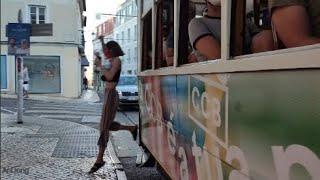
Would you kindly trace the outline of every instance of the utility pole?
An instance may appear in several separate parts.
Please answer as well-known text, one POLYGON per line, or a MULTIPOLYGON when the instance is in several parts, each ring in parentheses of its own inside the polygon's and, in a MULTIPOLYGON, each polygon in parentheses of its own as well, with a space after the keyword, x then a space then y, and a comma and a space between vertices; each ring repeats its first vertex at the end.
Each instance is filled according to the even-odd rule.
POLYGON ((17 112, 17 122, 18 124, 22 124, 23 122, 23 57, 19 56, 16 56, 17 67, 18 73, 18 95, 17 112))
MULTIPOLYGON (((18 67, 17 66, 18 74, 18 95, 17 112, 17 122, 18 124, 22 124, 23 122, 23 60, 22 56, 16 56, 16 63, 18 67)), ((21 8, 18 13, 18 23, 22 23, 22 13, 21 8)))

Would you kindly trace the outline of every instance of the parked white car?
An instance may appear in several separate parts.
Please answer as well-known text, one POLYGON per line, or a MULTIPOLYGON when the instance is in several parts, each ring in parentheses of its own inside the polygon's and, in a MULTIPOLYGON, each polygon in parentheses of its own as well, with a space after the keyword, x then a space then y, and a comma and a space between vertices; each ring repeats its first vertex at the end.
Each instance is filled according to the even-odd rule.
POLYGON ((119 104, 122 105, 138 105, 138 99, 139 101, 138 92, 138 85, 137 76, 129 75, 124 75, 120 76, 119 82, 116 88, 119 94, 119 104))

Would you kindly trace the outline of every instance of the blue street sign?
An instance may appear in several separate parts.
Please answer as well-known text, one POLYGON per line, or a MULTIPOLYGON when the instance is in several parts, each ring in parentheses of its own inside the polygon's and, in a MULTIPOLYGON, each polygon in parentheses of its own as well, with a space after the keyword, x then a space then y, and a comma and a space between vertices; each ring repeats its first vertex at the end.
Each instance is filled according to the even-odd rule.
POLYGON ((7 27, 8 29, 8 55, 29 55, 30 53, 30 40, 31 30, 31 26, 30 24, 18 23, 9 23, 7 27))

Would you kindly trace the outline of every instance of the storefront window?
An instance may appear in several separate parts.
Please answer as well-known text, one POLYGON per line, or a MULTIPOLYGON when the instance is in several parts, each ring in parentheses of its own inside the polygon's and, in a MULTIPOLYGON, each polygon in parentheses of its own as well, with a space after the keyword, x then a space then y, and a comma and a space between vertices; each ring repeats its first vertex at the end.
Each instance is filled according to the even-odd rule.
POLYGON ((60 64, 60 57, 48 56, 30 56, 24 58, 24 63, 28 68, 29 75, 30 79, 29 83, 30 87, 30 92, 33 93, 60 93, 61 91, 61 85, 60 64))
POLYGON ((1 89, 7 89, 7 65, 6 56, 1 56, 1 89))

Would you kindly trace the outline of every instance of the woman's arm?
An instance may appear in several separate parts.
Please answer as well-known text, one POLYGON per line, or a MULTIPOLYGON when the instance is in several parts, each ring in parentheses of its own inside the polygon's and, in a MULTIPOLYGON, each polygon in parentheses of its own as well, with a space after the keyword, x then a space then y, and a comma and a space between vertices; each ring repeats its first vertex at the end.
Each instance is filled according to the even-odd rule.
POLYGON ((100 40, 102 46, 101 46, 103 50, 104 46, 104 36, 99 36, 99 40, 100 40))
POLYGON ((107 81, 111 81, 119 70, 121 69, 121 62, 119 58, 116 58, 112 63, 111 69, 107 70, 103 69, 103 74, 105 78, 107 81))
POLYGON ((313 44, 320 43, 320 38, 311 36, 310 22, 306 8, 300 5, 290 5, 274 8, 272 15, 272 21, 275 27, 277 34, 281 40, 287 48, 294 47, 309 45, 313 44))

